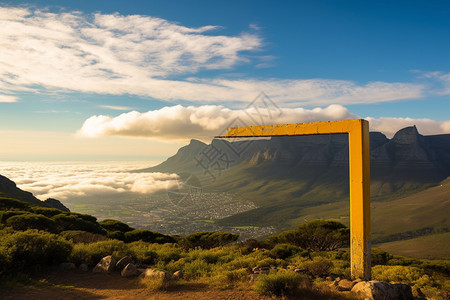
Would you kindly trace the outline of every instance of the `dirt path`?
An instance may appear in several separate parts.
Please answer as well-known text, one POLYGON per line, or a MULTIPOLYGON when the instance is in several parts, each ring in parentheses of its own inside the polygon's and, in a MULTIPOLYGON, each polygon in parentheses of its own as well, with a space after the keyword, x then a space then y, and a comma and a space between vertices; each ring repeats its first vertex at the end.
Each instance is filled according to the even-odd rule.
POLYGON ((138 300, 142 299, 149 300, 169 300, 194 299, 198 300, 209 299, 224 299, 235 300, 239 299, 258 300, 266 300, 271 298, 260 296, 249 288, 244 290, 233 289, 231 290, 221 290, 212 288, 206 284, 198 283, 187 283, 177 286, 172 287, 169 291, 152 291, 142 285, 135 279, 127 279, 122 277, 118 274, 101 274, 70 272, 56 272, 47 276, 45 280, 41 280, 39 284, 6 290, 0 290, 0 299, 10 300, 35 300, 62 299, 66 300, 79 299, 117 299, 138 300))

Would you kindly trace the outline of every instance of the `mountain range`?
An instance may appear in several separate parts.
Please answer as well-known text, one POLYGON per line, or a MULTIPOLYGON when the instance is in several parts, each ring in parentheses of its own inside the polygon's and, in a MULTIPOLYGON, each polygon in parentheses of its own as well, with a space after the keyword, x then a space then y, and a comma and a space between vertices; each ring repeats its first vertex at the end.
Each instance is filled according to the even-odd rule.
MULTIPOLYGON (((221 225, 264 226, 274 226, 280 229, 291 228, 311 218, 333 218, 348 223, 349 211, 349 190, 348 147, 347 134, 330 135, 283 137, 273 137, 269 139, 252 139, 233 141, 222 139, 214 139, 209 145, 194 139, 186 146, 179 149, 176 154, 157 166, 136 171, 178 173, 182 179, 190 178, 185 184, 207 191, 231 193, 242 199, 253 201, 259 208, 216 221, 221 225)), ((400 129, 391 139, 378 132, 370 132, 371 180, 371 195, 372 207, 378 202, 384 202, 378 209, 389 207, 395 200, 404 198, 437 185, 450 176, 450 134, 425 136, 420 134, 415 126, 400 129)), ((432 230, 448 230, 449 220, 445 216, 431 226, 432 230)), ((405 233, 406 229, 402 227, 402 231, 380 231, 378 237, 382 240, 388 236, 405 233)), ((421 221, 416 227, 412 219, 409 231, 419 232, 429 227, 421 221)), ((441 197, 437 200, 442 208, 448 212, 448 200, 441 197)), ((423 215, 419 214, 415 217, 428 218, 426 208, 423 215)), ((423 206, 432 205, 424 200, 423 206)))

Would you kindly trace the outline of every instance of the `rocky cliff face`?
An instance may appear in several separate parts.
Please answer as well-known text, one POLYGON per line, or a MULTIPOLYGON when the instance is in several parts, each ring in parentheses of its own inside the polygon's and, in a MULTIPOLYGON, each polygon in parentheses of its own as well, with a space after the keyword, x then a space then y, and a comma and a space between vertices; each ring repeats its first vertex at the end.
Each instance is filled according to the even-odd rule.
MULTIPOLYGON (((226 166, 227 171, 239 170, 239 173, 252 174, 249 179, 286 180, 302 178, 308 185, 315 184, 339 183, 347 189, 348 173, 348 147, 347 134, 333 135, 284 137, 275 137, 264 140, 248 140, 237 142, 231 142, 227 140, 215 140, 209 145, 193 140, 188 146, 181 148, 177 154, 158 166, 146 170, 161 171, 178 173, 183 172, 189 172, 201 175, 205 172, 198 162, 203 157, 213 160, 211 154, 216 153, 216 159, 220 155, 227 158, 228 162, 226 166)), ((411 126, 398 131, 391 140, 379 132, 370 132, 371 164, 371 179, 374 195, 390 193, 403 188, 416 188, 421 185, 437 183, 450 175, 450 135, 423 136, 418 132, 416 126, 411 126)), ((224 186, 234 179, 225 177, 217 181, 216 187, 224 186)), ((236 175, 234 180, 246 180, 236 175)))

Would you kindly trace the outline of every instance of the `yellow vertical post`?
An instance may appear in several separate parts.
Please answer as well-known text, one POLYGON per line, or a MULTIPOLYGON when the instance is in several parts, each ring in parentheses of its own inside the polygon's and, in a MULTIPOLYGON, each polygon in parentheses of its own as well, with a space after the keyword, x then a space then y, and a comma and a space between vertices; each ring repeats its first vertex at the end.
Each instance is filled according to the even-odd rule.
POLYGON ((351 251, 351 274, 353 278, 359 278, 369 280, 371 276, 370 237, 370 159, 369 136, 369 126, 368 122, 364 120, 360 120, 361 124, 349 132, 349 148, 350 194, 350 219, 351 243, 350 247, 351 251))
POLYGON ((366 120, 358 119, 353 120, 331 121, 322 122, 289 124, 250 126, 229 128, 228 133, 222 138, 286 136, 315 135, 326 134, 340 134, 347 133, 349 141, 350 205, 350 222, 351 242, 350 246, 351 254, 351 274, 353 278, 360 278, 366 280, 370 280, 371 275, 370 236, 370 159, 369 136, 369 124, 366 120))

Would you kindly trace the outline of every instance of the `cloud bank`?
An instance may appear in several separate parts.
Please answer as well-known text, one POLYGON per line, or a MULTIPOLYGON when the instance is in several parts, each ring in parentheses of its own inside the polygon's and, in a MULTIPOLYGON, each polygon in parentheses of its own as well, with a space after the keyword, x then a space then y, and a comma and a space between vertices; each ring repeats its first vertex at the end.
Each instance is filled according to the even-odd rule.
MULTIPOLYGON (((91 117, 84 122, 82 128, 78 131, 78 135, 86 137, 120 136, 139 137, 146 137, 167 140, 184 140, 192 138, 202 139, 206 141, 217 135, 223 134, 227 127, 266 124, 302 123, 330 120, 338 120, 360 118, 356 115, 351 113, 342 105, 331 105, 325 108, 304 109, 300 108, 279 108, 274 106, 263 109, 256 107, 250 107, 244 110, 232 110, 222 106, 208 105, 198 107, 177 105, 143 113, 135 111, 122 114, 116 117, 101 115, 91 117)), ((396 118, 375 118, 367 117, 372 131, 380 131, 390 137, 398 130, 408 126, 416 125, 422 134, 429 134, 450 133, 450 121, 441 122, 428 119, 396 118)))
POLYGON ((132 170, 142 168, 146 164, 116 162, 112 163, 18 163, 0 163, 0 173, 14 181, 21 189, 31 192, 38 198, 42 200, 49 198, 55 198, 61 200, 66 200, 72 197, 98 196, 121 193, 130 192, 145 194, 149 194, 177 186, 177 180, 178 176, 176 174, 154 173, 129 173, 125 170, 132 170))
POLYGON ((206 70, 227 70, 241 63, 253 64, 255 68, 272 57, 267 55, 253 56, 253 61, 246 53, 250 51, 261 51, 265 43, 257 33, 243 33, 232 37, 216 33, 221 27, 211 25, 195 28, 183 26, 160 18, 140 15, 100 14, 86 14, 75 11, 63 11, 56 13, 45 10, 26 8, 2 7, 0 11, 0 91, 0 102, 14 102, 18 98, 13 95, 1 95, 21 92, 52 91, 66 91, 105 94, 130 94, 170 101, 184 100, 202 103, 247 102, 262 90, 285 106, 340 104, 382 102, 423 97, 427 87, 420 84, 396 82, 371 82, 360 84, 352 81, 323 79, 250 79, 233 80, 222 78, 200 78, 195 76, 198 72, 206 70))

